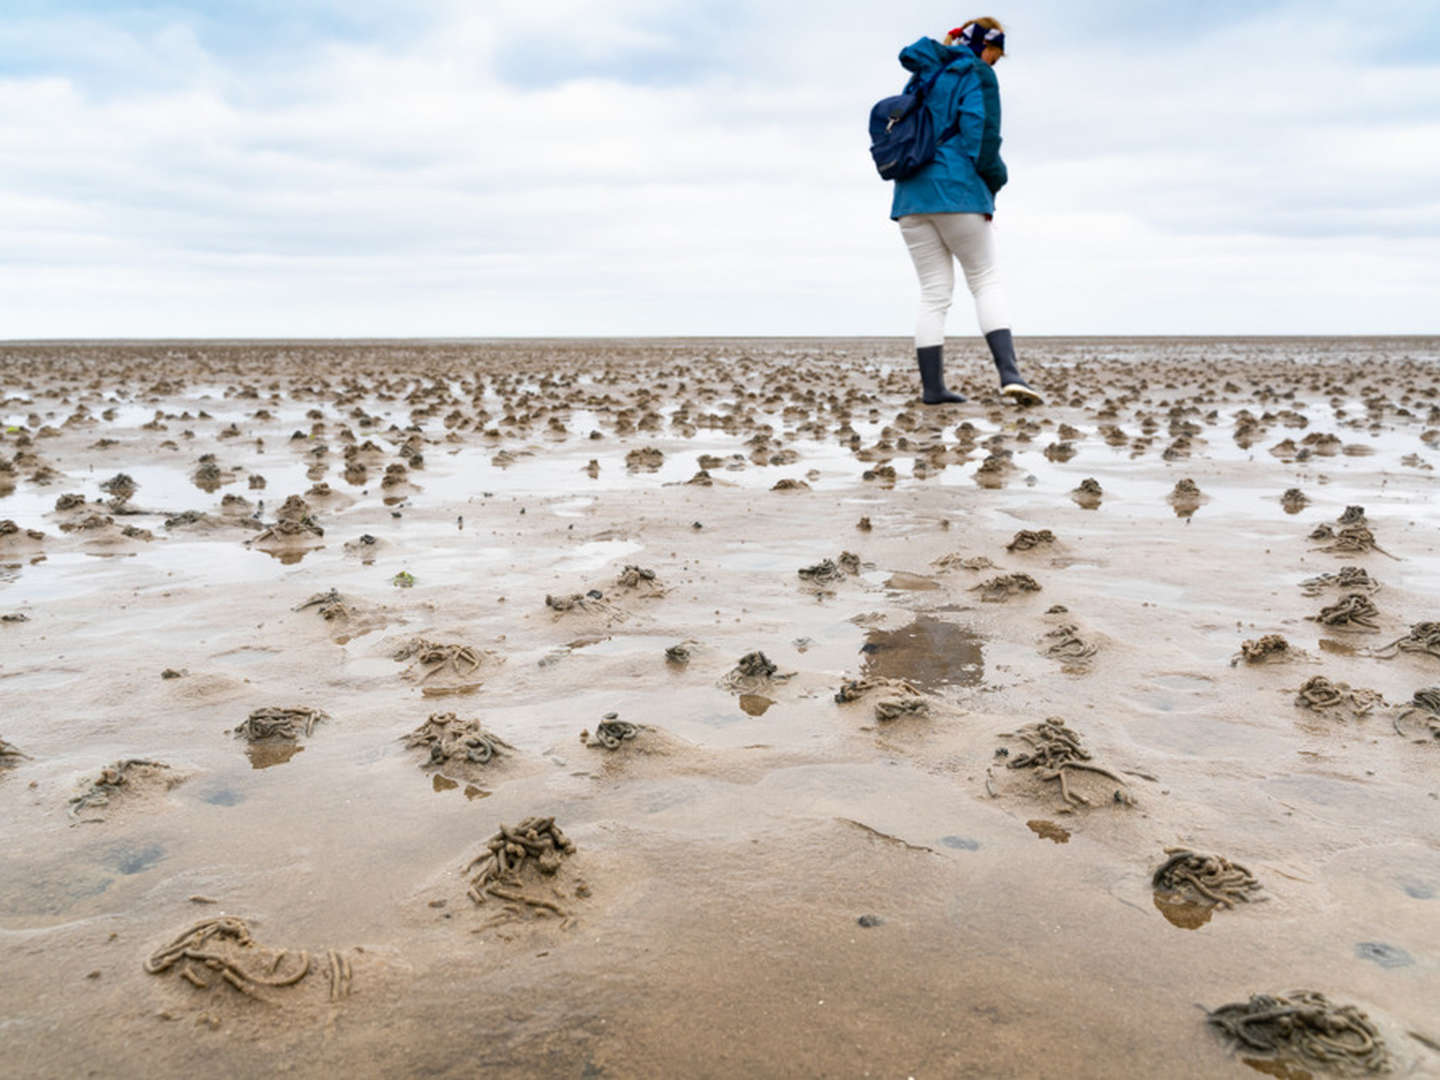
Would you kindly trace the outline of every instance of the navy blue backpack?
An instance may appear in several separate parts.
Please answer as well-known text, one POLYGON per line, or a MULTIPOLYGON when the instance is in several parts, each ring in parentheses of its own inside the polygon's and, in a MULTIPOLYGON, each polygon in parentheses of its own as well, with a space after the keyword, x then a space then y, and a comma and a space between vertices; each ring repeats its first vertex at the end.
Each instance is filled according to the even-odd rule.
POLYGON ((939 145, 959 131, 959 117, 937 137, 929 110, 924 107, 925 100, 940 75, 950 69, 946 65, 913 90, 883 99, 871 109, 869 125, 871 144, 870 151, 880 177, 885 180, 902 180, 913 176, 933 160, 939 145))

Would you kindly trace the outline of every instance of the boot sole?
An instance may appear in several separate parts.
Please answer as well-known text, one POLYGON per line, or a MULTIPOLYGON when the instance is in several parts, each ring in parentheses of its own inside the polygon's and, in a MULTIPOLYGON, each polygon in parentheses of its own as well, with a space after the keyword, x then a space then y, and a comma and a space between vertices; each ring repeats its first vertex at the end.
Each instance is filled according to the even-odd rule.
POLYGON ((1001 393, 1011 397, 1016 404, 1029 405, 1039 405, 1044 404, 1044 398, 1032 389, 1028 387, 1015 384, 1002 386, 1001 393))

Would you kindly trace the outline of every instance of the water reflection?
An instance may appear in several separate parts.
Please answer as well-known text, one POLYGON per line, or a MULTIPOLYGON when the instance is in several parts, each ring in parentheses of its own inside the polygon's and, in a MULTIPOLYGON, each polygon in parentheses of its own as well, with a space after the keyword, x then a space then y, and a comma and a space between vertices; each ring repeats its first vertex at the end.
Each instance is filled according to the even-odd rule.
POLYGON ((1154 905, 1171 924, 1183 929, 1192 930, 1197 929, 1210 921, 1214 911, 1214 906, 1177 899, 1168 894, 1154 893, 1153 898, 1154 905))
MULTIPOLYGON (((432 790, 438 794, 457 789, 461 786, 459 781, 454 780, 439 773, 435 773, 432 777, 432 790)), ((473 801, 477 799, 489 797, 491 792, 471 783, 465 783, 464 788, 464 794, 467 799, 473 801)))
POLYGON ((288 762, 298 753, 303 751, 304 747, 294 743, 277 740, 268 740, 251 743, 246 747, 246 753, 251 763, 252 769, 262 769, 288 762))
POLYGON ((1033 819, 1026 822, 1028 828, 1040 838, 1050 840, 1057 844, 1067 844, 1072 833, 1053 822, 1042 819, 1033 819))
POLYGON ((297 549, 283 549, 279 550, 255 547, 251 549, 260 551, 278 561, 283 565, 292 565, 297 564, 309 554, 323 549, 325 545, 297 549))
POLYGON ((884 583, 886 588, 895 590, 918 591, 927 591, 939 589, 939 583, 932 579, 924 576, 901 571, 896 571, 884 583))
POLYGON ((1242 1057, 1241 1061, 1254 1070, 1263 1074, 1285 1080, 1314 1080, 1312 1073, 1298 1066, 1279 1060, 1248 1057, 1242 1057))

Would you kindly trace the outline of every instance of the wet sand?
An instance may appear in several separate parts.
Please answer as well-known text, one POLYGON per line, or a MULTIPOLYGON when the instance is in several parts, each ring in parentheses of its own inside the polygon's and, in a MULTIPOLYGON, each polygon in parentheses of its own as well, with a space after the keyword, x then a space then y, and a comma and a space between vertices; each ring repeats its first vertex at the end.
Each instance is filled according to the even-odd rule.
POLYGON ((1195 1077, 1309 1074, 1232 1051, 1201 1009, 1305 987, 1358 1006, 1380 1027, 1398 1076, 1440 1076, 1440 725, 1422 692, 1440 683, 1440 648, 1383 648, 1440 616, 1440 340, 1036 340, 1021 345, 1047 406, 1021 410, 997 400, 976 347, 952 342, 946 374, 969 404, 923 408, 905 343, 893 340, 453 343, 86 343, 0 346, 1 670, 0 797, 0 1074, 558 1076, 1195 1077), (281 974, 307 949, 310 973, 289 986, 240 991, 202 963, 147 974, 145 961, 200 919, 240 916, 281 974), (1150 880, 1171 846, 1221 854, 1252 872, 1266 900, 1217 909, 1159 903, 1150 880), (575 846, 553 875, 522 865, 512 899, 468 896, 487 838, 530 817, 553 817, 575 846), (1047 779, 1020 729, 1060 718, 1091 757, 1047 779), (405 742, 431 715, 447 713, 496 742, 405 742), (260 709, 302 709, 294 739, 235 734, 260 709), (1296 692, 1316 676, 1374 694, 1303 708, 1296 692), (77 805, 104 768, 130 758, 157 764, 77 805), (1332 611, 1354 588, 1312 578, 1359 566, 1379 588, 1332 611), (605 750, 598 726, 610 715, 641 730, 605 750), (353 973, 347 994, 331 978, 331 953, 353 973))

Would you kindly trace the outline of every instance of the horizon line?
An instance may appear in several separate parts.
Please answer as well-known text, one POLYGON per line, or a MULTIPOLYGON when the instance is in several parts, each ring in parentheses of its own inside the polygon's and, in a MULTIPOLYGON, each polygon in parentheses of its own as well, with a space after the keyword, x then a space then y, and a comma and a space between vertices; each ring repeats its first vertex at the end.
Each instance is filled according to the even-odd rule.
MULTIPOLYGON (((13 346, 69 344, 86 345, 126 344, 337 343, 385 343, 418 342, 475 344, 602 341, 607 342, 646 341, 881 341, 908 342, 913 335, 867 334, 772 334, 738 333, 734 334, 612 334, 454 336, 450 335, 385 336, 212 336, 154 337, 39 337, 0 339, 0 348, 13 346)), ((1315 340, 1440 339, 1440 330, 1419 332, 1355 333, 1295 332, 1277 333, 1073 333, 1016 334, 1017 340, 1193 340, 1197 341, 1262 340, 1315 340)), ((970 341, 971 335, 947 336, 945 341, 970 341)))

